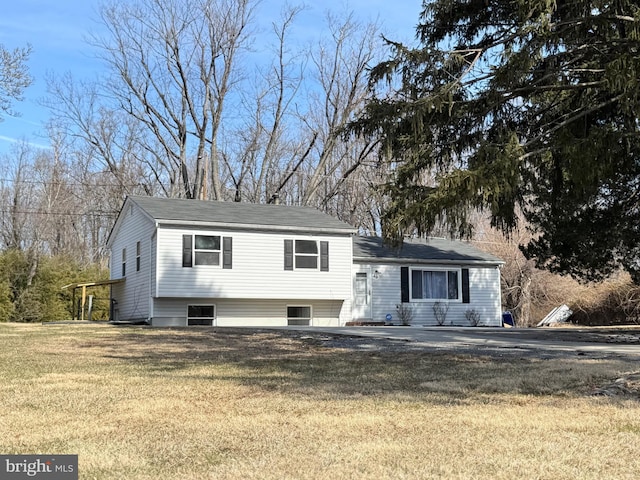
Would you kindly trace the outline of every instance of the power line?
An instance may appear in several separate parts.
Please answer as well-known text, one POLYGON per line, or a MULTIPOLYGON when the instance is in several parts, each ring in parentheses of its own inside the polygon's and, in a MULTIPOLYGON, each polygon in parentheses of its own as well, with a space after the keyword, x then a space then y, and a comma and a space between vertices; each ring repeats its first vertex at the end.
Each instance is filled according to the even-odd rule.
POLYGON ((0 210, 0 214, 7 215, 14 215, 18 214, 29 215, 61 216, 89 217, 87 216, 102 217, 113 218, 117 216, 117 212, 96 211, 90 212, 79 213, 75 212, 56 212, 36 210, 0 210))
POLYGON ((87 183, 77 182, 57 181, 35 180, 20 180, 5 178, 0 178, 0 183, 7 182, 5 183, 32 185, 54 186, 77 187, 121 187, 134 188, 144 186, 139 183, 134 184, 106 183, 87 183))

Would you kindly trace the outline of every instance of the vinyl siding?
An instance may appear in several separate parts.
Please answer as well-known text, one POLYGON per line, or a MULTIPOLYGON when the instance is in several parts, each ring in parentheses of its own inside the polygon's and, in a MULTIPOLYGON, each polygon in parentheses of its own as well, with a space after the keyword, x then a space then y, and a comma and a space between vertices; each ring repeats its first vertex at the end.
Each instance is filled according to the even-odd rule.
MULTIPOLYGON (((314 326, 341 326, 353 318, 353 296, 356 272, 367 272, 370 291, 371 320, 384 322, 390 314, 394 323, 399 323, 397 307, 401 304, 400 272, 402 266, 412 267, 406 260, 396 261, 358 259, 353 263, 352 237, 346 233, 308 235, 278 231, 253 231, 228 227, 218 230, 192 227, 162 226, 156 230, 156 223, 134 204, 125 203, 109 243, 111 250, 111 279, 121 278, 122 248, 127 249, 127 270, 124 282, 111 286, 118 320, 152 319, 154 325, 186 325, 187 304, 216 304, 216 324, 222 326, 282 326, 287 324, 286 306, 311 305, 314 326), (231 269, 220 266, 182 267, 183 239, 184 235, 216 235, 232 239, 231 269), (285 270, 285 240, 318 240, 318 269, 285 270), (328 242, 328 271, 321 271, 320 242, 328 242), (136 242, 141 242, 141 269, 136 271, 136 242)), ((500 273, 498 267, 469 266, 470 302, 450 301, 445 325, 469 325, 464 313, 474 308, 480 315, 482 325, 499 326, 501 322, 500 273)), ((414 325, 437 325, 433 309, 434 302, 410 302, 414 325)), ((422 259, 416 267, 424 269, 439 266, 422 259)), ((468 268, 464 265, 442 265, 442 268, 468 268)))
MULTIPOLYGON (((492 326, 502 326, 502 307, 500 277, 500 271, 498 267, 492 268, 476 268, 470 269, 470 293, 471 303, 466 305, 465 312, 468 308, 472 308, 480 313, 481 325, 492 326)), ((463 318, 465 322, 464 315, 463 311, 463 318)))
POLYGON ((145 214, 134 205, 131 210, 127 204, 126 210, 123 210, 118 232, 111 245, 110 272, 110 279, 123 279, 121 265, 122 251, 126 247, 127 256, 125 282, 112 285, 112 298, 117 302, 115 306, 116 320, 147 319, 150 314, 150 297, 152 284, 153 243, 154 224, 145 214), (136 243, 140 241, 141 251, 140 271, 136 271, 136 243))
POLYGON ((312 309, 312 326, 338 326, 342 324, 341 317, 345 309, 350 308, 350 303, 339 300, 298 299, 276 300, 234 299, 214 298, 163 298, 154 300, 154 317, 152 321, 152 326, 186 326, 187 305, 216 305, 216 317, 215 326, 240 326, 249 327, 272 326, 287 326, 287 306, 303 306, 310 305, 312 309))
MULTIPOLYGON (((441 268, 469 268, 470 298, 470 303, 463 303, 459 301, 448 301, 449 309, 446 316, 445 325, 454 325, 465 326, 470 325, 465 316, 466 310, 475 309, 480 315, 481 325, 488 326, 501 326, 502 322, 501 313, 500 275, 498 267, 491 267, 485 268, 477 267, 453 266, 449 265, 441 268)), ((397 307, 401 302, 400 274, 401 264, 375 264, 371 263, 371 272, 379 271, 378 279, 371 276, 371 288, 372 316, 374 321, 385 321, 386 315, 391 313, 394 323, 400 323, 398 316, 397 307)), ((438 325, 433 310, 434 301, 410 302, 410 308, 413 314, 412 325, 438 325)), ((356 264, 353 272, 364 271, 363 266, 356 264)), ((416 268, 427 269, 430 267, 423 264, 416 268)))
POLYGON ((169 228, 160 228, 157 235, 158 253, 157 297, 219 298, 238 299, 320 299, 345 301, 351 298, 351 279, 352 245, 350 236, 323 236, 289 235, 278 233, 239 231, 221 231, 169 228), (194 266, 190 268, 182 266, 182 234, 227 236, 233 238, 232 269, 224 269, 220 266, 194 266), (329 242, 329 271, 311 270, 284 271, 284 239, 309 239, 329 242))

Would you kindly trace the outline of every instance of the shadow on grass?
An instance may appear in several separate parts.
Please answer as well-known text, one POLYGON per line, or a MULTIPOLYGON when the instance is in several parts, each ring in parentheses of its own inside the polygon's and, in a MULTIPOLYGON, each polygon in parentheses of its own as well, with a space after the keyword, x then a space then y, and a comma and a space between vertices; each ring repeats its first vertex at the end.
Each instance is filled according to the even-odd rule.
POLYGON ((155 329, 125 327, 112 335, 90 338, 78 339, 75 347, 127 365, 135 366, 138 374, 169 377, 176 375, 203 380, 227 381, 266 390, 291 394, 312 395, 317 398, 330 397, 354 397, 384 395, 431 396, 432 400, 453 403, 465 402, 483 395, 496 394, 547 395, 555 396, 584 395, 604 382, 613 378, 621 371, 629 371, 632 367, 630 363, 619 360, 557 359, 553 360, 469 356, 400 349, 365 351, 348 349, 349 339, 341 339, 346 348, 331 348, 331 335, 279 330, 225 329, 210 328, 196 329, 155 329))

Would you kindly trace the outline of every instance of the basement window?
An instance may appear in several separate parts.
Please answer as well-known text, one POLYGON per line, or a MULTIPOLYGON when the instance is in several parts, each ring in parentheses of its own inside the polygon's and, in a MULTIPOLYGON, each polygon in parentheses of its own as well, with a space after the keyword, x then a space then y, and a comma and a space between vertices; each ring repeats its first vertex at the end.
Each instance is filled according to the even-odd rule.
POLYGON ((215 319, 215 305, 188 305, 187 324, 189 326, 212 326, 215 319))
POLYGON ((311 313, 311 306, 287 306, 287 324, 290 326, 310 326, 312 318, 311 313))

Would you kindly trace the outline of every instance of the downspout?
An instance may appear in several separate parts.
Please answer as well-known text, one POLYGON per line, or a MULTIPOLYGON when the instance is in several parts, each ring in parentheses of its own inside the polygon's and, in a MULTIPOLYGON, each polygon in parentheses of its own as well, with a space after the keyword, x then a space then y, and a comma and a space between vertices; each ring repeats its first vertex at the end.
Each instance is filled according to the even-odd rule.
POLYGON ((151 325, 154 312, 153 289, 153 274, 154 268, 157 276, 157 255, 155 255, 155 259, 153 263, 153 267, 152 269, 153 249, 153 239, 157 237, 157 231, 158 225, 156 221, 155 230, 150 239, 149 248, 149 279, 148 283, 149 291, 149 304, 148 313, 147 324, 151 325))

